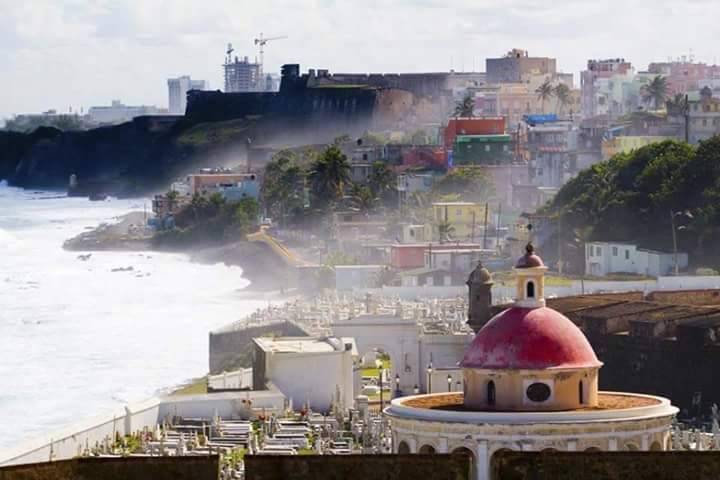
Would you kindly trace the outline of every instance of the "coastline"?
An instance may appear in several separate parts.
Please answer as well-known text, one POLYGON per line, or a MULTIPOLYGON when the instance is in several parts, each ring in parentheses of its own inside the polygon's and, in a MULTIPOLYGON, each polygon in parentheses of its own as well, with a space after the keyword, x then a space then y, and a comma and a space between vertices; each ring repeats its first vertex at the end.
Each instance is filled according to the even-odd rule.
POLYGON ((282 299, 295 289, 288 268, 266 245, 241 240, 225 243, 195 245, 189 248, 157 248, 152 242, 153 234, 145 227, 146 219, 144 212, 131 212, 116 218, 117 222, 101 224, 66 240, 63 244, 63 250, 77 252, 81 255, 98 251, 120 251, 178 253, 187 255, 191 263, 206 265, 222 264, 242 268, 244 276, 251 284, 242 291, 247 292, 262 293, 276 299, 282 299))

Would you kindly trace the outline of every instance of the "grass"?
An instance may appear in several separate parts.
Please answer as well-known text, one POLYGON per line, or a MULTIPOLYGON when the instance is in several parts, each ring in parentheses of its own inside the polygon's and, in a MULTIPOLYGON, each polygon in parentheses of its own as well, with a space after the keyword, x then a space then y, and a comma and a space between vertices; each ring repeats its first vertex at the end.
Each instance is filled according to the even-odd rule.
POLYGON ((298 455, 314 455, 318 453, 313 449, 311 448, 302 448, 297 450, 298 455))
POLYGON ((196 125, 182 133, 177 140, 179 144, 183 145, 199 147, 232 141, 245 141, 246 135, 246 131, 250 127, 251 123, 244 119, 238 119, 229 121, 202 123, 196 125))
POLYGON ((198 379, 195 379, 188 383, 175 390, 170 393, 171 396, 191 395, 200 394, 207 394, 207 377, 203 377, 198 379))
MULTIPOLYGON (((365 368, 361 369, 361 376, 366 377, 378 377, 379 373, 379 369, 374 367, 369 368, 365 368)), ((391 369, 391 364, 390 360, 383 360, 383 369, 391 369)))

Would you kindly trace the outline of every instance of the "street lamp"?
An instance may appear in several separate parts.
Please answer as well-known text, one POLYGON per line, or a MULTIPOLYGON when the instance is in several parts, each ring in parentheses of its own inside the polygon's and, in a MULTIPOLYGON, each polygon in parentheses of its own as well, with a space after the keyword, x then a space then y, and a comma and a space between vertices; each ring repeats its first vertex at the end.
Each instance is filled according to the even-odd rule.
POLYGON ((452 376, 453 375, 449 374, 447 376, 448 392, 451 392, 452 390, 452 380, 453 382, 452 376))
POLYGON ((428 394, 432 393, 432 382, 431 384, 432 379, 432 375, 433 369, 432 362, 428 364, 427 371, 427 376, 428 394))
POLYGON ((461 384, 460 380, 457 380, 456 385, 456 391, 459 392, 461 391, 461 384))
POLYGON ((401 396, 400 387, 400 378, 398 373, 396 373, 395 378, 395 385, 396 397, 397 397, 401 396))
POLYGON ((692 220, 693 216, 689 211, 679 212, 675 212, 671 210, 670 212, 672 233, 673 246, 674 268, 674 272, 675 276, 679 275, 678 257, 677 246, 677 230, 684 229, 686 228, 683 226, 676 228, 675 221, 675 217, 679 216, 683 216, 692 220))

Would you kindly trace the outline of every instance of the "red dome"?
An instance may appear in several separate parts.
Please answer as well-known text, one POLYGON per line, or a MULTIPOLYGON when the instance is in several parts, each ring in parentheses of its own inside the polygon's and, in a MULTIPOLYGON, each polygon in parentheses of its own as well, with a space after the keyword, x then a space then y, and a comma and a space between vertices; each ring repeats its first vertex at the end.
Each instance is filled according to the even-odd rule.
POLYGON ((515 268, 524 268, 543 267, 544 265, 543 261, 538 255, 534 254, 526 254, 520 257, 516 263, 515 268))
POLYGON ((552 309, 545 307, 532 309, 516 307, 512 307, 493 317, 477 334, 467 351, 461 363, 462 368, 534 370, 558 368, 584 368, 599 367, 603 364, 598 360, 591 346, 581 330, 562 314, 552 309))

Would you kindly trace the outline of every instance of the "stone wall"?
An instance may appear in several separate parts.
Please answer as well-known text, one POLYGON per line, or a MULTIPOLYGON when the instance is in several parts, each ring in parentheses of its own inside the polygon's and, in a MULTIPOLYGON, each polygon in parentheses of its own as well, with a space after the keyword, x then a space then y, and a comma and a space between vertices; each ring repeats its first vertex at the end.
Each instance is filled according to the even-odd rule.
POLYGON ((689 305, 708 306, 720 305, 720 289, 703 289, 701 290, 685 290, 663 291, 653 291, 647 295, 647 300, 662 303, 689 305))
POLYGON ((14 466, 0 468, 0 480, 123 480, 127 479, 142 480, 217 480, 219 475, 219 456, 198 456, 196 457, 138 457, 116 458, 83 458, 14 466))
POLYGON ((209 366, 211 374, 217 374, 228 371, 252 366, 253 338, 267 336, 307 336, 306 332, 298 325, 290 321, 283 321, 271 324, 244 328, 218 330, 209 334, 209 366))
POLYGON ((309 456, 245 456, 246 480, 333 480, 337 479, 350 480, 395 480, 418 479, 449 480, 470 480, 470 457, 462 455, 422 455, 406 454, 404 455, 375 455, 309 456))
POLYGON ((720 452, 563 452, 529 452, 501 451, 493 456, 491 462, 491 479, 496 480, 620 480, 630 479, 637 480, 652 480, 679 479, 708 480, 720 478, 720 452))

